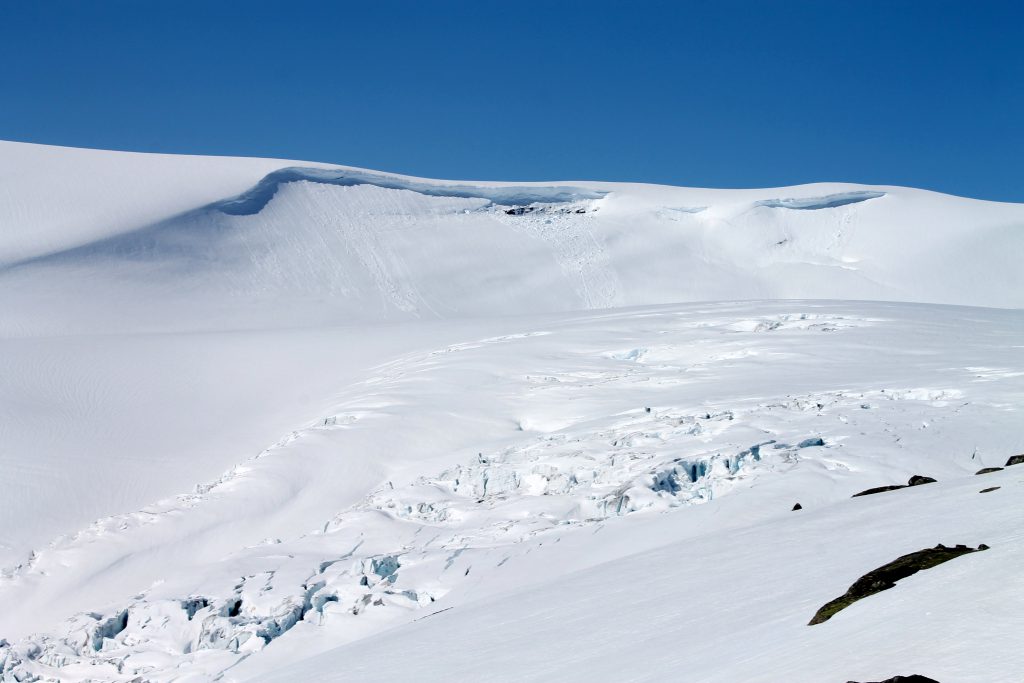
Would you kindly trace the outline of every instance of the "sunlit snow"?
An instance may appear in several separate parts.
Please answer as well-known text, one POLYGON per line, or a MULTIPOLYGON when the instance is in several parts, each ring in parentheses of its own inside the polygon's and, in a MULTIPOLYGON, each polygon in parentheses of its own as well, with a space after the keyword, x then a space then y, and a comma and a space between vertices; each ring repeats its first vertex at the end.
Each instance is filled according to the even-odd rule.
POLYGON ((430 180, 295 161, 143 155, 0 143, 0 670, 3 681, 540 681, 841 682, 919 673, 947 683, 1014 681, 1024 676, 1024 653, 1018 642, 1024 603, 1023 464, 976 476, 1024 451, 1024 206, 971 200, 906 188, 827 184, 757 190, 710 190, 596 182, 506 183, 430 180), (807 620, 863 574, 900 556, 941 543, 991 547, 910 577, 812 627, 807 620), (915 474, 938 482, 852 498, 867 488, 904 484, 915 474))

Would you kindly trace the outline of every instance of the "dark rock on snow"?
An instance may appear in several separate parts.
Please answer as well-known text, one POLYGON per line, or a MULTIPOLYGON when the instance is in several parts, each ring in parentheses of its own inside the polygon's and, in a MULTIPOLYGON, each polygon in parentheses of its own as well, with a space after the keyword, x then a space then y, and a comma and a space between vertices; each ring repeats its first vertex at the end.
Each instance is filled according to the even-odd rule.
POLYGON ((1020 464, 1024 464, 1024 454, 1019 454, 1010 457, 1007 461, 1005 465, 1007 467, 1020 464))
POLYGON ((793 506, 792 511, 802 510, 802 505, 799 503, 797 503, 793 506))
POLYGON ((979 493, 983 493, 990 492, 997 490, 1001 488, 1000 486, 992 486, 994 487, 990 487, 980 490, 979 493))
POLYGON ((902 556, 891 562, 867 573, 852 584, 845 594, 823 605, 810 621, 808 625, 816 625, 828 620, 835 614, 857 601, 874 594, 894 587, 898 581, 922 570, 931 568, 965 554, 986 550, 989 548, 983 543, 976 549, 961 544, 951 548, 940 544, 933 548, 921 550, 902 556))
MULTIPOLYGON (((939 682, 925 676, 915 674, 908 676, 896 676, 886 680, 872 683, 939 683, 939 682)), ((850 681, 847 683, 858 683, 854 681, 850 681)))
POLYGON ((891 485, 887 486, 882 486, 869 489, 856 493, 851 497, 857 497, 875 494, 888 491, 906 488, 906 485, 891 485))
POLYGON ((892 485, 876 487, 854 494, 852 497, 856 497, 868 495, 915 486, 931 483, 936 483, 935 479, 930 477, 919 475, 913 475, 908 481, 907 485, 892 485))
POLYGON ((1001 471, 1005 468, 1001 467, 987 467, 979 470, 974 474, 979 475, 1000 471, 1001 471))

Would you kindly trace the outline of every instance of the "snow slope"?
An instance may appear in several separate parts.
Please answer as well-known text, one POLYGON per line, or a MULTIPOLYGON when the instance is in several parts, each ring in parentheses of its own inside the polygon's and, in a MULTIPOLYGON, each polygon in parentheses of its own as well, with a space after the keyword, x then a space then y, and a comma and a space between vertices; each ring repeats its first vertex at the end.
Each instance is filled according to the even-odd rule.
POLYGON ((0 637, 0 670, 7 679, 104 680, 598 680, 777 681, 875 680, 916 671, 948 682, 1024 679, 1024 661, 1013 641, 1024 599, 1019 579, 1022 468, 974 476, 1024 449, 1019 408, 1024 392, 1024 206, 975 201, 905 188, 825 184, 766 190, 706 190, 593 182, 521 183, 434 181, 304 162, 126 154, 0 143, 0 637), (895 557, 939 542, 992 548, 924 572, 811 628, 810 615, 864 573, 895 557), (857 490, 904 481, 914 473, 935 477, 939 483, 851 500, 857 490))

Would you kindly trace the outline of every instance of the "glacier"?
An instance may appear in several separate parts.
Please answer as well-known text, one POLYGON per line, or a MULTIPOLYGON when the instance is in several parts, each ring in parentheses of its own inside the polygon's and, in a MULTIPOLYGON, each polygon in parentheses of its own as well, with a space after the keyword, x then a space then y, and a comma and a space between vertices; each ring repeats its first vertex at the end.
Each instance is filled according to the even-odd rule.
POLYGON ((783 188, 720 190, 584 181, 513 183, 432 180, 312 162, 121 153, 0 143, 0 681, 686 680, 695 682, 873 680, 917 672, 947 682, 1017 681, 1024 669, 1015 635, 1024 598, 1017 575, 1024 544, 1019 528, 1024 467, 1005 462, 1024 450, 1020 413, 1024 391, 1024 205, 978 201, 907 188, 829 183, 783 188), (811 628, 810 616, 864 573, 897 557, 941 542, 991 548, 915 575, 811 628), (863 489, 904 483, 915 474, 938 483, 852 499, 863 489))

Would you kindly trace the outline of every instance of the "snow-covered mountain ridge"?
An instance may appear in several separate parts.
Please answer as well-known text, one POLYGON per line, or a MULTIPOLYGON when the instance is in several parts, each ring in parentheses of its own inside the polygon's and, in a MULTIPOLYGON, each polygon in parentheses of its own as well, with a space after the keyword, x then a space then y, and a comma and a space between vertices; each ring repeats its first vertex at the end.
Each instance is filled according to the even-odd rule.
POLYGON ((1024 465, 976 476, 1024 450, 1019 407, 1024 397, 1024 206, 963 199, 913 189, 832 183, 762 190, 711 190, 582 181, 527 183, 436 181, 306 162, 129 154, 0 143, 0 512, 0 669, 5 680, 523 680, 846 681, 922 672, 946 683, 1022 680, 1024 662, 1013 640, 1024 591, 1015 576, 1024 548, 1020 524, 1024 465), (936 543, 991 547, 918 574, 812 628, 809 617, 869 570, 936 543), (938 482, 851 499, 865 488, 903 483, 924 474, 938 482))
POLYGON ((431 181, 345 168, 250 159, 211 159, 67 150, 68 165, 51 170, 52 148, 4 143, 0 148, 0 220, 5 236, 0 253, 4 332, 14 334, 276 327, 532 313, 693 301, 798 298, 888 300, 1010 307, 1024 306, 1024 278, 1017 259, 1024 250, 1024 206, 963 199, 905 188, 826 184, 762 190, 707 190, 609 183, 508 184, 431 181))

